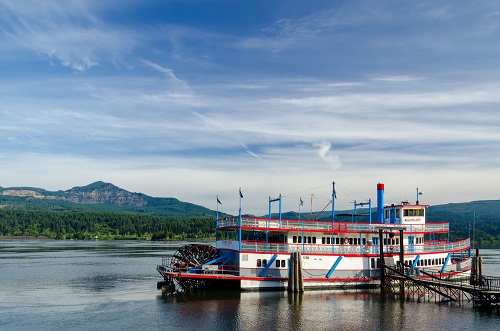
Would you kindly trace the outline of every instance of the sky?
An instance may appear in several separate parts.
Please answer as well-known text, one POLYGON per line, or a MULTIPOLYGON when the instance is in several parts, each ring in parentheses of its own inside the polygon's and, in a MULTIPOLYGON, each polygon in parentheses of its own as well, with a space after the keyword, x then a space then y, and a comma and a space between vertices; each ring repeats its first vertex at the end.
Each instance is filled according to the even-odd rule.
MULTIPOLYGON (((269 198, 282 197, 282 211, 331 210, 332 181, 336 188, 335 209, 351 209, 354 202, 376 201, 376 183, 385 183, 385 203, 415 200, 418 186, 421 203, 437 204, 499 199, 500 169, 500 2, 491 1, 370 1, 158 0, 1 0, 0 5, 0 187, 37 187, 54 191, 68 189, 101 180, 130 191, 157 197, 172 197, 216 210, 217 195, 222 204, 218 210, 237 215, 242 189, 242 213, 267 215, 269 198)), ((279 206, 272 203, 273 213, 279 206)))

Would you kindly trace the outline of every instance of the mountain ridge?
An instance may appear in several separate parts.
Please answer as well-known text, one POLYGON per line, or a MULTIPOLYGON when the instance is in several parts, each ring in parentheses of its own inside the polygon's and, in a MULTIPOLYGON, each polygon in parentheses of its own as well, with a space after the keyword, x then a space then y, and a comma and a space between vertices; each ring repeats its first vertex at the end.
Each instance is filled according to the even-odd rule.
POLYGON ((214 212, 208 208, 188 202, 184 202, 172 197, 164 198, 151 197, 142 193, 131 192, 121 188, 113 184, 102 181, 98 181, 84 186, 76 186, 67 190, 49 191, 42 188, 28 187, 10 187, 6 188, 0 187, 0 207, 7 208, 20 208, 32 210, 44 209, 55 210, 92 210, 97 209, 101 211, 124 211, 142 213, 158 216, 173 216, 177 215, 202 216, 213 216, 214 212))

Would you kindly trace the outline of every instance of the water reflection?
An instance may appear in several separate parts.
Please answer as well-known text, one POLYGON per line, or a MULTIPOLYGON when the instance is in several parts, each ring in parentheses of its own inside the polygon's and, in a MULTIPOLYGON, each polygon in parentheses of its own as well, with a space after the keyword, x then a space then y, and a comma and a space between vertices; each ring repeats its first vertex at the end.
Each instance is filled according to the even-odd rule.
MULTIPOLYGON (((470 307, 456 307, 431 303, 403 302, 371 293, 355 291, 342 293, 334 291, 310 291, 303 293, 271 292, 203 291, 180 293, 163 297, 155 284, 162 279, 155 270, 162 256, 172 254, 185 243, 116 242, 24 241, 0 241, 0 329, 10 330, 67 329, 75 330, 120 329, 156 330, 160 329, 199 330, 339 330, 349 329, 368 330, 398 330, 497 329, 500 321, 499 315, 475 310, 470 307)), ((483 268, 486 274, 500 275, 500 250, 480 250, 483 257, 483 268)))

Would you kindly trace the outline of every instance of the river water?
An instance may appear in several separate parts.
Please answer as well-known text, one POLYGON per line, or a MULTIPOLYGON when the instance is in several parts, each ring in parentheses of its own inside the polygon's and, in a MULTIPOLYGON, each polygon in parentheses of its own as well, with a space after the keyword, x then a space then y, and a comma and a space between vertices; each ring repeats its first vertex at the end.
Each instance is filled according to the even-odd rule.
MULTIPOLYGON (((383 298, 377 293, 342 293, 331 291, 309 291, 302 294, 289 294, 285 292, 244 293, 234 292, 201 292, 162 296, 155 284, 163 279, 155 271, 156 265, 161 263, 161 256, 172 254, 185 243, 167 243, 124 241, 63 241, 41 240, 0 240, 0 330, 7 330, 500 330, 500 313, 477 310, 468 304, 461 307, 433 303, 402 302, 389 298, 383 298)), ((483 249, 483 274, 493 276, 500 276, 500 249, 483 249)))

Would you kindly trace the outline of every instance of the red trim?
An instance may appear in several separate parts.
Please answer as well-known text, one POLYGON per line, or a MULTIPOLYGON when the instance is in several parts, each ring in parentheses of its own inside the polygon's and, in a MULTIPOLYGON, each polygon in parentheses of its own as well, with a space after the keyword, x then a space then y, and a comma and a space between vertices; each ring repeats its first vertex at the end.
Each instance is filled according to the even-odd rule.
MULTIPOLYGON (((358 234, 360 233, 359 229, 348 230, 348 226, 352 226, 352 222, 333 222, 332 230, 318 229, 308 229, 284 227, 274 228, 275 227, 255 226, 237 226, 239 225, 223 226, 217 227, 217 230, 232 229, 240 229, 250 231, 275 231, 285 233, 299 233, 304 232, 311 233, 333 233, 358 234)), ((424 231, 418 231, 420 226, 424 226, 418 223, 415 227, 417 228, 411 233, 416 234, 443 233, 451 232, 449 229, 424 231)), ((432 227, 433 224, 450 224, 447 222, 434 222, 432 223, 425 223, 426 228, 432 227)), ((378 229, 375 225, 375 231, 361 231, 365 234, 378 234, 378 229)), ((382 224, 386 228, 392 226, 398 228, 401 224, 382 224)), ((317 223, 319 222, 332 223, 328 221, 313 221, 307 220, 303 222, 317 223)), ((357 225, 369 225, 373 226, 375 224, 365 223, 357 223, 357 225)), ((293 220, 294 221, 286 220, 289 222, 295 222, 298 224, 302 222, 293 220)), ((279 219, 270 219, 270 221, 279 221, 279 219)))
MULTIPOLYGON (((218 274, 214 275, 206 274, 175 273, 163 272, 158 270, 161 275, 165 277, 166 276, 177 278, 194 279, 226 280, 235 281, 245 280, 256 281, 280 281, 284 282, 288 281, 288 278, 270 277, 239 276, 231 275, 222 275, 218 274)), ((304 278, 303 281, 306 282, 340 282, 344 283, 365 282, 370 282, 379 281, 379 278, 369 278, 365 277, 361 278, 327 278, 324 277, 320 278, 304 278)), ((462 271, 455 271, 447 273, 443 273, 442 276, 451 276, 466 273, 472 269, 469 268, 462 271)), ((430 278, 432 277, 426 276, 421 276, 417 278, 430 278)))

